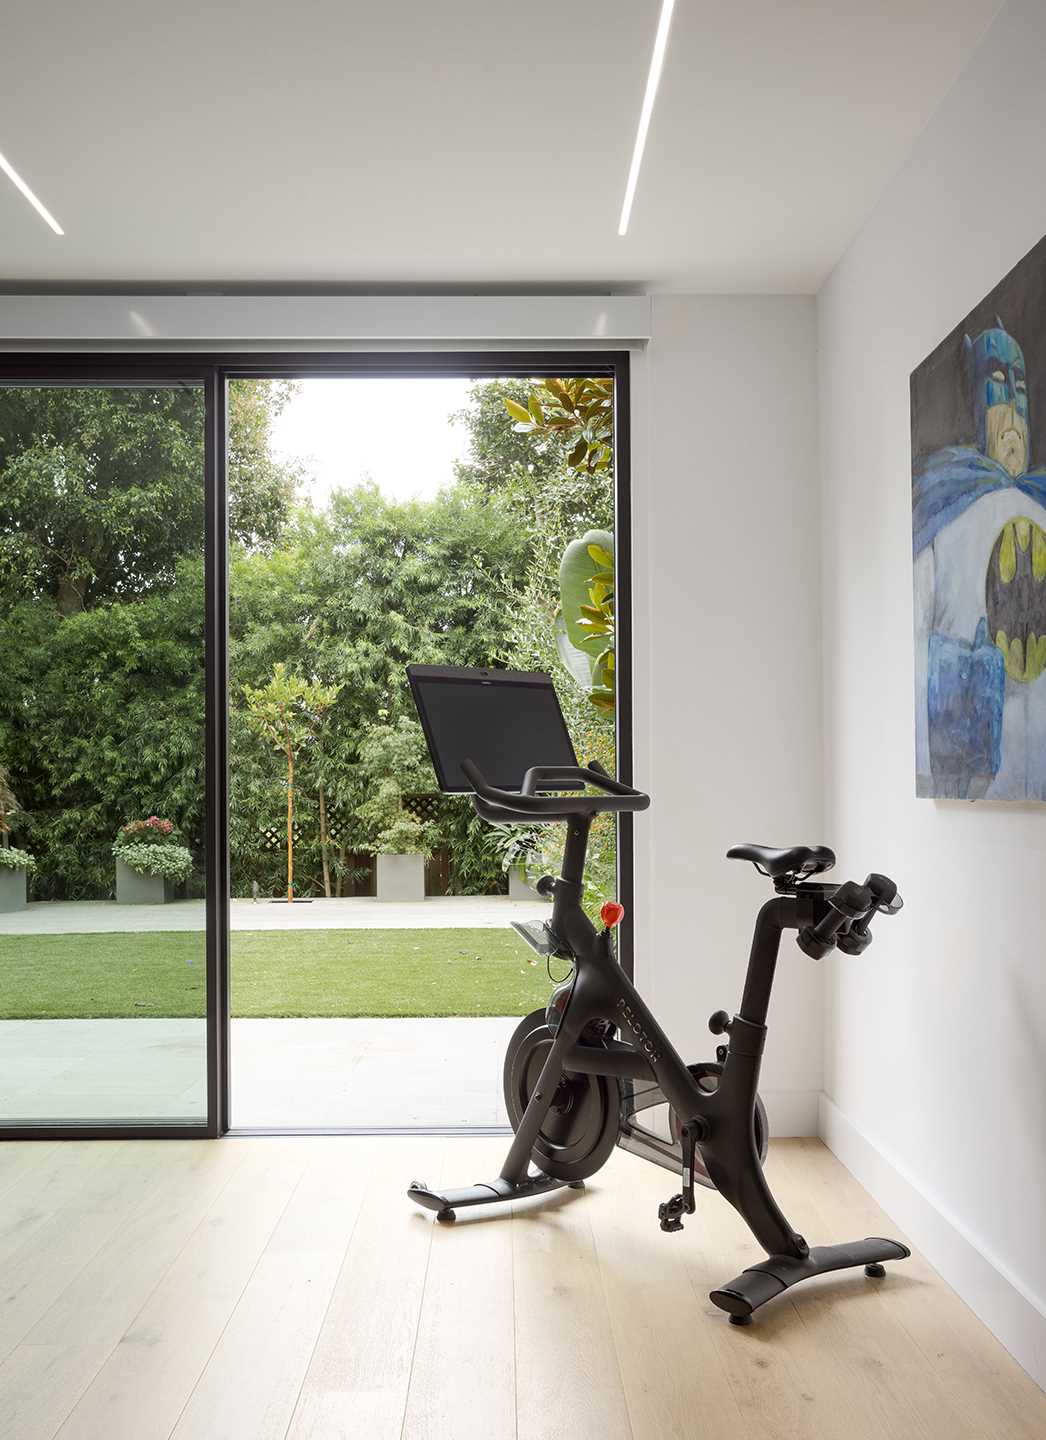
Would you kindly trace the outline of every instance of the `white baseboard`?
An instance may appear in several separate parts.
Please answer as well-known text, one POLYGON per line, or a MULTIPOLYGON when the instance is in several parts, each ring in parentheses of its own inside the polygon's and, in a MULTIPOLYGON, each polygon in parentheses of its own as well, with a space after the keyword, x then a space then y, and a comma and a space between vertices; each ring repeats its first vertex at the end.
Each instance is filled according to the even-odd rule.
POLYGON ((927 1259, 1039 1385, 1046 1390, 1046 1304, 1032 1294, 951 1217, 890 1157, 868 1139, 830 1099, 820 1096, 819 1133, 822 1140, 896 1222, 927 1259))
POLYGON ((819 1135, 819 1111, 820 1091, 759 1091, 767 1113, 771 1138, 815 1137, 819 1135))

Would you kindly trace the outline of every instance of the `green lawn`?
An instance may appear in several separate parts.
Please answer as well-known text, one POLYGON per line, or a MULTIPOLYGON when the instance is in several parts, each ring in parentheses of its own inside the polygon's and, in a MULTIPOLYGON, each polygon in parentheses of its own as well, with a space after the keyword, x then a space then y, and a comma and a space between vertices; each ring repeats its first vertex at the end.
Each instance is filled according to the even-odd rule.
MULTIPOLYGON (((521 1015, 545 1003, 550 987, 544 964, 530 965, 527 946, 510 931, 483 929, 358 930, 235 932, 232 937, 232 1014, 240 1017, 521 1015)), ((187 932, 118 933, 0 936, 0 1019, 154 1016, 183 1017, 203 1015, 205 1003, 203 936, 187 932)))

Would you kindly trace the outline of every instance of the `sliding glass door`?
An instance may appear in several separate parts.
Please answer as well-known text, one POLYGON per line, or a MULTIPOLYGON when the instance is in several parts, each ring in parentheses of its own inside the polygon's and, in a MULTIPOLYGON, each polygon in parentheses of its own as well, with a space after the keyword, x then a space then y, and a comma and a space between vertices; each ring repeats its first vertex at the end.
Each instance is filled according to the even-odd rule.
MULTIPOLYGON (((244 416, 266 444, 265 473, 274 489, 266 533, 230 541, 230 1122, 235 1129, 488 1128, 506 1124, 500 1060, 521 1016, 547 1005, 554 982, 510 927, 548 917, 534 880, 561 865, 562 826, 495 831, 476 816, 469 797, 440 795, 406 677, 410 662, 547 671, 553 676, 578 753, 615 769, 613 378, 605 376, 473 376, 468 374, 229 379, 230 491, 235 488, 244 416), (584 631, 584 605, 601 607, 593 639, 584 631)), ((615 819, 605 815, 590 837, 587 900, 592 914, 617 895, 615 819)))
MULTIPOLYGON (((500 935, 503 910, 534 905, 527 870, 555 862, 538 847, 504 854, 433 792, 402 687, 408 659, 568 668, 559 677, 583 751, 600 754, 630 781, 628 355, 614 353, 238 354, 0 354, 0 1135, 222 1135, 231 1123, 349 1128, 475 1123, 442 1104, 411 1113, 394 1096, 382 1111, 360 1104, 362 1067, 331 1067, 346 1095, 322 1111, 269 1104, 272 1027, 379 1026, 376 1056, 391 1029, 440 1021, 503 1024, 532 1004, 542 981, 500 935), (403 452, 407 433, 420 432, 420 391, 383 382, 452 379, 464 389, 446 416, 469 429, 469 449, 439 481, 430 445, 402 496, 383 492, 352 424, 353 455, 341 443, 331 483, 277 431, 293 396, 356 394, 377 380, 397 408, 381 441, 403 452), (606 606, 612 665, 556 644, 559 565, 569 543, 589 566, 575 600, 606 606), (230 1039, 236 1024, 266 1041, 255 1058, 257 1108, 231 1104, 230 1039), (379 898, 381 861, 408 858, 417 872, 409 924, 379 898), (293 752, 265 718, 288 684, 299 689, 293 752), (497 996, 480 1001, 469 988, 478 953, 488 954, 497 996), (547 422, 561 417, 579 432, 569 447, 547 422), (238 933, 236 987, 230 987, 230 929, 238 933), (459 905, 468 923, 437 924, 459 905)), ((630 905, 632 838, 627 819, 602 847, 604 883, 630 905)), ((445 1084, 436 1064, 413 1092, 445 1084)), ((625 926, 620 956, 631 967, 630 936, 625 926)))
POLYGON ((205 703, 204 449, 205 405, 202 384, 0 384, 0 1126, 202 1126, 207 1120, 204 735, 205 703))

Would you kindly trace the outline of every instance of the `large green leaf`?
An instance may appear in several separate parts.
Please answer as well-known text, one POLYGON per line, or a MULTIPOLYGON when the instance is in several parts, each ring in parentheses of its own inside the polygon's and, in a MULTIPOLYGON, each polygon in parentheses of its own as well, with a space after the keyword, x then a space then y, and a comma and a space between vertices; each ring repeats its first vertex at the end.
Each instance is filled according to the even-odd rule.
POLYGON ((572 645, 594 660, 604 648, 602 637, 587 633, 580 623, 585 616, 586 609, 591 611, 590 582, 605 569, 607 560, 612 561, 614 540, 610 531, 590 530, 567 546, 562 558, 559 577, 560 583, 561 609, 566 636, 572 645), (592 548, 596 549, 599 559, 593 557, 592 548))
POLYGON ((532 424, 532 418, 528 410, 511 398, 503 397, 505 407, 509 414, 517 421, 527 424, 528 426, 532 424))
POLYGON ((567 634, 564 616, 560 613, 556 617, 554 626, 556 643, 561 661, 577 685, 587 692, 593 684, 593 671, 594 657, 572 643, 567 634))

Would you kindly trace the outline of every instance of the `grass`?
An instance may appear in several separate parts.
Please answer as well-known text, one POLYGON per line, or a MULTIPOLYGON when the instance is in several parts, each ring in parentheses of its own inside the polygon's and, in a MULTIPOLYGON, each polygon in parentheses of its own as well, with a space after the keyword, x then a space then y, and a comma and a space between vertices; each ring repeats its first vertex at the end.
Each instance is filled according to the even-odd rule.
MULTIPOLYGON (((522 1015, 545 1003, 551 987, 543 963, 531 965, 526 945, 511 932, 491 929, 260 931, 235 932, 232 937, 232 1015, 239 1017, 350 1017, 522 1015)), ((203 937, 198 931, 0 936, 0 1019, 163 1017, 203 1016, 205 1008, 205 969, 203 937)))

